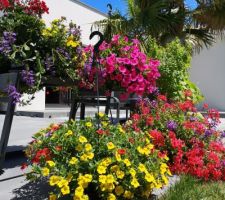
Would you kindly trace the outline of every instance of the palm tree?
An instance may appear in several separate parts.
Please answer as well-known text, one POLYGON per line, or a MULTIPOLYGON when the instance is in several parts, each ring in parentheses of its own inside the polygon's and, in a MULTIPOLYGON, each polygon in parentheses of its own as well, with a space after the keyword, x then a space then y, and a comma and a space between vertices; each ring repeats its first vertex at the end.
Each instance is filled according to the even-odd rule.
POLYGON ((214 41, 215 34, 224 32, 225 26, 225 0, 196 0, 197 5, 195 9, 191 9, 187 7, 184 0, 126 0, 128 11, 126 16, 122 16, 118 11, 111 14, 108 19, 98 22, 95 24, 103 30, 107 39, 108 39, 114 34, 124 34, 133 37, 139 38, 145 48, 150 38, 154 37, 159 44, 164 45, 178 37, 183 42, 189 41, 193 43, 195 47, 200 48, 204 46, 210 46, 214 41))

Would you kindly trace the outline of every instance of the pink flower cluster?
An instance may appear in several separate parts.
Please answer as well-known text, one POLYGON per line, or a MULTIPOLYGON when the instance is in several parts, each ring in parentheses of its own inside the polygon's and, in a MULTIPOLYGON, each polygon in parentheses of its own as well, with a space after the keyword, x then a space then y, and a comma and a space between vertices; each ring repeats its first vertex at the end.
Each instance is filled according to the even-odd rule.
MULTIPOLYGON (((94 76, 97 71, 100 76, 100 85, 106 87, 104 88, 111 91, 114 90, 120 90, 124 91, 124 95, 125 97, 131 94, 135 94, 141 96, 153 93, 156 89, 156 81, 160 76, 158 69, 160 63, 158 60, 154 60, 147 57, 140 49, 139 41, 135 39, 129 41, 127 37, 123 37, 119 35, 115 35, 112 39, 110 43, 103 42, 100 48, 98 59, 100 66, 99 70, 96 70, 96 67, 89 67, 88 71, 84 72, 88 75, 81 83, 80 86, 90 89, 90 85, 94 86, 94 76)), ((88 47, 84 50, 90 55, 93 48, 88 47)))

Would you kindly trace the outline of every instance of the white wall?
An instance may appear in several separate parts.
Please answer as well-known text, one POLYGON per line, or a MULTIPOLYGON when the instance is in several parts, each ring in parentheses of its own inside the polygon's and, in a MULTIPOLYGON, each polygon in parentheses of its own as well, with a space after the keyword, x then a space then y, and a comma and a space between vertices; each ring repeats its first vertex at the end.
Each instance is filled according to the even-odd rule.
MULTIPOLYGON (((57 19, 63 16, 67 18, 68 24, 71 20, 81 27, 82 43, 86 45, 91 44, 89 43, 93 44, 96 42, 97 38, 96 38, 91 41, 89 40, 89 36, 91 33, 91 27, 93 23, 94 22, 106 18, 106 15, 103 14, 94 9, 90 8, 87 6, 76 0, 45 0, 47 5, 49 8, 49 14, 45 14, 43 17, 47 24, 55 19, 57 19)), ((35 99, 33 100, 31 105, 21 107, 17 106, 17 110, 22 111, 44 111, 45 109, 45 92, 41 91, 36 94, 35 95, 35 99)))
POLYGON ((211 47, 208 49, 204 48, 200 53, 193 56, 192 65, 192 67, 190 71, 191 79, 200 89, 205 97, 205 98, 204 102, 209 104, 210 107, 218 109, 220 111, 225 111, 225 40, 218 39, 216 43, 211 47))
POLYGON ((63 16, 67 18, 68 22, 72 21, 71 20, 81 27, 82 33, 82 40, 83 44, 87 45, 90 44, 89 36, 91 32, 91 27, 94 22, 106 18, 106 15, 104 15, 96 10, 86 6, 80 2, 76 0, 45 0, 49 8, 49 14, 45 14, 43 17, 44 20, 49 23, 55 19, 59 18, 63 16))

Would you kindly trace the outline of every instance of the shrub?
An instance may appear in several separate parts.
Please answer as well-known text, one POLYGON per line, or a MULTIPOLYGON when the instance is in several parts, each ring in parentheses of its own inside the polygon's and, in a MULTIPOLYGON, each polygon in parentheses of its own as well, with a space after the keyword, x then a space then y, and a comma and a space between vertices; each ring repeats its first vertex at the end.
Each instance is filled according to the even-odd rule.
POLYGON ((190 81, 189 73, 189 69, 191 65, 192 50, 190 45, 183 46, 178 39, 169 43, 164 47, 159 45, 152 39, 147 50, 149 56, 160 60, 159 71, 161 75, 157 81, 157 85, 159 88, 160 93, 166 95, 169 99, 176 100, 184 100, 185 98, 183 94, 185 90, 191 90, 192 94, 192 100, 196 103, 202 100, 202 95, 200 91, 195 84, 190 81))
POLYGON ((139 113, 133 114, 131 121, 127 122, 126 127, 127 130, 143 131, 148 135, 150 135, 156 148, 160 149, 162 154, 166 154, 169 158, 171 172, 177 174, 187 173, 200 178, 207 180, 211 179, 216 180, 225 180, 225 148, 219 140, 220 137, 224 137, 224 134, 216 129, 219 122, 219 115, 217 111, 213 109, 209 109, 207 115, 203 117, 201 114, 196 111, 193 103, 187 95, 190 95, 190 92, 186 92, 186 101, 169 103, 164 95, 158 95, 157 101, 153 101, 145 100, 140 102, 139 107, 139 113))
POLYGON ((80 199, 105 199, 109 200, 118 199, 147 199, 151 193, 153 188, 159 188, 168 183, 168 175, 171 175, 167 165, 167 156, 159 156, 158 151, 151 142, 151 137, 145 136, 143 132, 137 133, 133 131, 125 132, 121 125, 111 125, 107 119, 100 113, 96 119, 87 119, 83 121, 78 121, 66 122, 62 124, 53 124, 47 128, 40 131, 34 135, 34 139, 27 149, 26 153, 32 166, 32 173, 28 178, 34 178, 47 177, 50 185, 55 189, 50 195, 51 199, 55 199, 61 196, 67 195, 75 200, 80 199), (100 129, 98 126, 99 119, 100 117, 100 129))

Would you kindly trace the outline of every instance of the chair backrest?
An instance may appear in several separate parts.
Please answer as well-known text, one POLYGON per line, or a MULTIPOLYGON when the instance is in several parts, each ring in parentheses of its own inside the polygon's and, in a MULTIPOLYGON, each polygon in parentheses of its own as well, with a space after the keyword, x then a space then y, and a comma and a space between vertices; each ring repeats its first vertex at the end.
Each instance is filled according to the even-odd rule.
POLYGON ((6 73, 4 74, 0 74, 0 91, 4 92, 7 89, 8 85, 16 85, 18 78, 18 73, 6 73))

